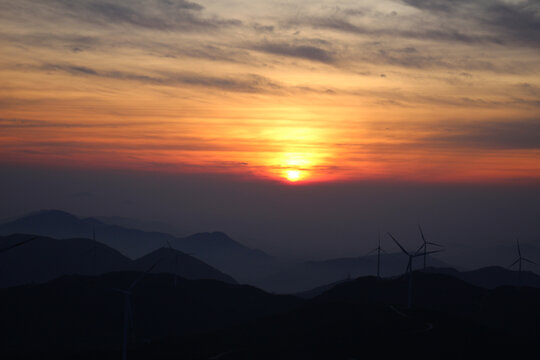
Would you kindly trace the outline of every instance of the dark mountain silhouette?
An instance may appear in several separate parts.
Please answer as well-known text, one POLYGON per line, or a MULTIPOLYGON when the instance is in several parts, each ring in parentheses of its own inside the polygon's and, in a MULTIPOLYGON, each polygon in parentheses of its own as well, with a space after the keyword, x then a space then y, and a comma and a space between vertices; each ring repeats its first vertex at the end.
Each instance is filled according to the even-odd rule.
POLYGON ((462 271, 462 272, 449 268, 428 268, 427 271, 437 273, 445 274, 453 276, 472 284, 485 288, 492 289, 502 286, 509 285, 513 286, 540 287, 540 276, 534 273, 527 271, 522 271, 521 280, 520 279, 518 271, 514 271, 510 269, 497 266, 491 266, 469 271, 462 271))
MULTIPOLYGON (((478 287, 451 276, 416 271, 414 275, 415 303, 413 309, 406 309, 407 276, 390 279, 366 277, 344 282, 308 301, 289 296, 272 295, 252 287, 229 284, 212 280, 179 280, 175 288, 172 275, 147 274, 132 291, 133 327, 129 330, 128 359, 328 359, 395 358, 412 348, 416 359, 443 359, 495 357, 524 355, 539 356, 537 340, 540 335, 540 289, 531 288, 501 287, 491 290, 478 287)), ((122 294, 111 289, 126 289, 135 279, 140 278, 140 273, 127 272, 106 274, 98 277, 70 276, 39 285, 0 289, 0 310, 1 322, 0 354, 5 358, 41 358, 114 359, 120 357, 124 304, 122 294)))
POLYGON ((195 234, 184 238, 176 238, 169 234, 157 232, 147 232, 104 223, 94 218, 81 219, 69 213, 57 210, 43 210, 28 215, 0 226, 0 235, 7 235, 15 233, 21 233, 34 234, 56 238, 90 238, 95 230, 96 240, 113 248, 133 259, 141 257, 170 243, 176 249, 186 253, 191 253, 201 260, 245 283, 253 278, 269 274, 277 267, 277 260, 261 251, 248 248, 220 232, 195 234))
POLYGON ((310 299, 314 298, 331 289, 337 285, 350 281, 352 281, 352 279, 344 279, 346 280, 341 280, 328 284, 317 287, 313 289, 293 294, 296 296, 303 299, 310 299))
MULTIPOLYGON (((356 278, 362 276, 372 275, 376 273, 377 259, 377 255, 354 258, 345 258, 320 261, 310 261, 290 266, 277 273, 267 277, 258 279, 253 284, 268 291, 280 293, 296 293, 308 291, 317 287, 344 280, 349 277, 356 278)), ((407 265, 407 258, 400 253, 381 254, 381 275, 385 277, 400 275, 404 273, 407 265)), ((428 264, 432 266, 443 267, 448 267, 448 264, 428 255, 428 264)), ((416 259, 413 263, 413 268, 416 269, 423 267, 423 261, 416 259)))
MULTIPOLYGON (((59 348, 64 355, 72 351, 79 352, 82 357, 88 356, 88 350, 108 346, 116 352, 120 347, 123 332, 124 296, 113 289, 126 289, 142 274, 132 272, 108 273, 98 277, 68 276, 44 284, 0 289, 0 310, 1 324, 0 351, 18 355, 42 353, 59 348)), ((225 328, 251 320, 289 310, 299 305, 299 300, 289 296, 275 296, 249 286, 228 284, 214 280, 188 280, 180 278, 174 287, 172 275, 156 274, 147 274, 133 289, 131 300, 133 315, 133 328, 130 332, 130 342, 139 343, 159 338, 198 333, 225 328)))
MULTIPOLYGON (((58 240, 47 237, 40 237, 30 242, 0 254, 0 287, 5 287, 31 283, 39 283, 48 281, 66 274, 81 274, 85 275, 98 274, 115 271, 124 271, 133 269, 133 262, 116 250, 93 240, 79 238, 58 240)), ((32 235, 16 234, 0 238, 0 248, 4 248, 26 239, 32 238, 32 235)))
MULTIPOLYGON (((314 302, 333 302, 363 304, 384 304, 406 306, 408 293, 408 276, 402 276, 394 279, 381 279, 374 277, 363 277, 337 285, 313 299, 314 302)), ((417 271, 413 273, 413 304, 418 307, 432 307, 464 305, 473 306, 479 304, 482 298, 486 294, 486 290, 451 276, 439 274, 417 271)))
MULTIPOLYGON (((29 242, 0 254, 0 287, 6 287, 34 283, 42 283, 66 275, 95 275, 118 271, 128 271, 132 270, 145 271, 160 260, 153 272, 171 273, 189 279, 213 279, 231 283, 236 283, 234 279, 205 263, 191 256, 172 249, 162 248, 134 261, 124 256, 118 251, 96 241, 85 239, 65 239, 59 240, 46 237, 39 237, 29 242)), ((19 242, 34 237, 30 235, 16 234, 5 237, 0 237, 0 248, 6 248, 19 242)))
POLYGON ((211 279, 222 281, 226 283, 237 283, 233 278, 221 272, 201 261, 191 256, 174 249, 166 248, 161 248, 134 261, 134 268, 139 271, 145 271, 150 268, 153 264, 157 262, 156 267, 151 271, 154 273, 164 273, 175 274, 184 278, 192 280, 211 279))

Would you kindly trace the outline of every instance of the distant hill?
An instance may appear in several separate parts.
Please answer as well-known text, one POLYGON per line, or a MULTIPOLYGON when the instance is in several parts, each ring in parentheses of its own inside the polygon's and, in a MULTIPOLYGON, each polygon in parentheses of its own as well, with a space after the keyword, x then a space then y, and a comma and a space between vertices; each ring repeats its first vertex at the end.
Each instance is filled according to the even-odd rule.
POLYGON ((278 260, 257 249, 250 249, 232 239, 226 234, 222 232, 205 232, 195 234, 187 237, 175 239, 172 243, 173 247, 184 252, 194 254, 194 256, 231 275, 240 281, 253 284, 253 280, 258 277, 275 272, 279 265, 278 260))
POLYGON ((213 279, 222 281, 228 283, 235 284, 236 282, 233 278, 225 274, 203 262, 191 256, 174 249, 165 248, 161 248, 134 261, 134 269, 143 272, 150 268, 153 264, 157 263, 156 267, 152 270, 152 273, 162 273, 175 274, 186 279, 194 280, 207 279, 213 279))
POLYGON ((106 224, 93 218, 81 219, 69 213, 57 210, 42 210, 28 215, 8 223, 0 225, 0 235, 8 235, 16 233, 36 234, 60 239, 73 238, 92 238, 94 231, 96 235, 96 240, 109 246, 119 251, 130 258, 136 258, 144 255, 156 249, 166 245, 167 241, 171 241, 175 238, 168 234, 130 229, 115 225, 106 224))
POLYGON ((147 221, 118 216, 95 216, 93 218, 103 223, 111 225, 115 225, 127 228, 145 231, 146 232, 160 232, 170 234, 174 236, 184 236, 184 231, 175 226, 167 223, 156 221, 147 221))
MULTIPOLYGON (((273 275, 263 278, 257 279, 254 284, 266 290, 281 293, 297 293, 305 291, 349 278, 356 278, 362 276, 374 275, 376 272, 377 260, 377 256, 363 256, 365 257, 335 259, 322 261, 311 261, 292 265, 273 275)), ((381 274, 385 277, 400 275, 404 273, 407 265, 407 257, 399 253, 381 254, 381 274)), ((429 255, 427 259, 430 266, 441 267, 449 267, 447 264, 429 255)), ((423 262, 418 258, 413 264, 414 269, 419 269, 423 267, 423 262)))
MULTIPOLYGON (((85 239, 65 239, 59 240, 46 237, 40 237, 23 245, 13 248, 6 252, 0 253, 0 287, 6 287, 34 283, 42 283, 66 275, 94 275, 112 272, 133 270, 146 271, 155 263, 160 260, 153 272, 170 273, 188 279, 213 279, 231 283, 237 283, 233 278, 195 258, 177 250, 162 248, 134 261, 126 257, 116 250, 96 241, 85 239)), ((5 237, 0 237, 0 248, 5 248, 34 236, 30 235, 16 234, 5 237)))
POLYGON ((521 280, 520 283, 519 272, 510 269, 497 266, 491 266, 469 271, 460 272, 454 269, 448 268, 428 268, 426 271, 450 275, 458 278, 471 284, 485 288, 492 289, 502 286, 518 286, 535 287, 540 288, 540 276, 529 271, 522 271, 521 280))
POLYGON ((42 210, 0 225, 0 235, 8 235, 16 233, 34 234, 62 239, 69 238, 91 238, 95 230, 96 240, 113 248, 133 259, 138 258, 165 246, 169 243, 176 249, 185 253, 191 253, 204 262, 226 273, 243 282, 251 281, 255 277, 260 277, 275 271, 277 260, 261 251, 249 248, 233 240, 222 232, 200 233, 182 238, 177 238, 169 234, 157 232, 148 232, 105 223, 94 218, 81 219, 64 211, 54 210, 42 210))
MULTIPOLYGON (((0 339, 0 354, 10 351, 24 358, 24 353, 34 351, 42 353, 57 346, 67 351, 78 351, 83 358, 88 356, 88 348, 98 348, 106 345, 120 348, 123 331, 124 295, 113 289, 127 289, 133 281, 140 277, 140 272, 108 273, 98 277, 68 276, 40 285, 15 287, 7 289, 0 289, 0 331, 3 335, 0 339)), ((192 280, 178 279, 177 287, 173 286, 173 276, 161 274, 147 274, 133 290, 131 301, 133 313, 133 329, 130 333, 130 343, 148 341, 156 338, 199 333, 238 325, 248 321, 293 309, 299 304, 299 299, 287 296, 275 296, 249 286, 228 284, 213 280, 192 280)))

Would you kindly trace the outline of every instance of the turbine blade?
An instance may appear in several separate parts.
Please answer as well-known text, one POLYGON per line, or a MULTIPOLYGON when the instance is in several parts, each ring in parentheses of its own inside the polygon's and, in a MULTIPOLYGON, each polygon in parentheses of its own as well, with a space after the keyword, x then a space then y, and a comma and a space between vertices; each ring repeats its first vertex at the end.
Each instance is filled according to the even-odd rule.
POLYGON ((411 256, 416 257, 426 255, 442 252, 445 250, 440 249, 442 250, 437 250, 425 252, 424 253, 414 254, 411 256))
POLYGON ((421 250, 426 248, 426 243, 422 244, 416 251, 415 254, 419 254, 421 250))
POLYGON ((17 243, 2 249, 0 249, 0 253, 6 252, 12 249, 30 242, 38 238, 38 236, 35 236, 31 238, 17 243))
POLYGON ((519 258, 510 265, 509 266, 509 267, 513 267, 514 265, 520 261, 520 258, 519 258))
POLYGON ((516 237, 517 246, 519 257, 522 257, 520 247, 519 241, 516 237))
POLYGON ((368 256, 372 254, 378 250, 379 249, 374 249, 370 251, 363 256, 368 256))
POLYGON ((539 266, 540 266, 539 264, 531 260, 524 258, 522 258, 523 261, 539 266))
POLYGON ((145 276, 153 270, 162 259, 160 258, 145 272, 141 274, 141 276, 134 281, 129 287, 128 290, 130 290, 134 288, 138 282, 142 280, 145 276))
POLYGON ((405 254, 409 256, 409 254, 401 244, 388 232, 388 234, 392 239, 399 247, 405 254))
POLYGON ((425 237, 422 229, 419 223, 418 226, 418 227, 420 231, 422 239, 424 244, 426 243, 425 237))
POLYGON ((426 244, 440 247, 444 247, 445 246, 435 243, 431 242, 427 242, 426 244))

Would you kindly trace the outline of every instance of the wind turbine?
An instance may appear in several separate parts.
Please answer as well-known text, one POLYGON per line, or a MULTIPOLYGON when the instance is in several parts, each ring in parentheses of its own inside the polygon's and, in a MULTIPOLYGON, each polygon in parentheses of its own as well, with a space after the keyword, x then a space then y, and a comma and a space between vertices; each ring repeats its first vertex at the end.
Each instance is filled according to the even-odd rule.
POLYGON ((539 264, 536 263, 528 259, 522 257, 519 241, 516 237, 517 248, 518 252, 518 259, 513 262, 509 267, 510 267, 514 266, 517 262, 519 265, 518 270, 519 284, 521 287, 522 281, 522 262, 524 261, 538 266, 539 264))
POLYGON ((124 296, 124 315, 123 336, 122 359, 125 360, 127 359, 127 352, 128 330, 130 324, 133 328, 133 317, 131 305, 131 299, 132 291, 137 284, 139 282, 150 272, 154 269, 157 264, 162 260, 159 259, 145 272, 138 277, 135 281, 133 281, 127 289, 121 289, 115 288, 112 290, 122 293, 124 296))
POLYGON ((423 231, 419 223, 418 226, 422 239, 423 243, 419 249, 418 248, 417 253, 423 250, 423 268, 424 272, 426 270, 426 266, 427 250, 427 245, 431 245, 439 247, 443 247, 443 246, 436 243, 426 241, 423 231))
POLYGON ((381 252, 386 252, 381 248, 380 231, 378 234, 378 247, 372 250, 367 254, 365 255, 369 255, 375 252, 377 252, 377 278, 380 278, 380 258, 381 252))
POLYGON ((439 252, 443 250, 427 251, 429 252, 424 251, 423 253, 415 252, 417 253, 410 253, 393 237, 391 233, 388 232, 388 234, 392 239, 399 247, 408 257, 408 262, 407 267, 405 273, 408 277, 408 308, 412 307, 412 277, 413 270, 412 266, 413 260, 416 257, 439 252))

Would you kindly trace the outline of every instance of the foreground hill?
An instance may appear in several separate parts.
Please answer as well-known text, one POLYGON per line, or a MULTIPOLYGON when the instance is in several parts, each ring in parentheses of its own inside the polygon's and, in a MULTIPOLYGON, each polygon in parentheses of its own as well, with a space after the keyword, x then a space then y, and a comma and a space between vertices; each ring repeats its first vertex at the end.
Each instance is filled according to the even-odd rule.
MULTIPOLYGON (((46 284, 0 289, 0 331, 3 335, 0 339, 0 350, 5 353, 18 355, 44 353, 53 349, 62 353, 80 352, 82 356, 88 355, 88 351, 110 346, 115 349, 120 347, 123 331, 124 295, 114 289, 127 289, 142 274, 133 272, 107 274, 97 277, 68 276, 55 280, 46 284)), ((194 334, 224 328, 262 317, 289 310, 298 305, 299 301, 292 297, 271 295, 253 287, 228 284, 213 280, 187 280, 179 278, 175 287, 172 275, 147 274, 132 291, 131 302, 133 314, 133 328, 130 342, 137 343, 159 338, 188 334, 194 334)))
POLYGON ((202 261, 244 282, 248 282, 257 277, 274 272, 277 266, 277 260, 259 250, 249 248, 233 240, 222 232, 200 233, 181 238, 177 238, 167 233, 144 231, 105 223, 94 218, 86 218, 82 219, 63 211, 55 210, 42 210, 0 225, 0 235, 10 235, 16 233, 34 234, 62 239, 69 238, 91 238, 94 232, 98 241, 119 251, 126 256, 133 259, 138 258, 165 246, 170 243, 174 248, 185 253, 193 254, 202 261))
POLYGON ((176 250, 163 248, 134 261, 126 257, 116 250, 96 241, 85 239, 65 239, 59 240, 41 236, 36 238, 31 235, 17 234, 5 237, 0 237, 0 249, 4 249, 28 239, 35 239, 20 246, 15 247, 5 252, 0 253, 0 270, 2 271, 0 279, 0 287, 6 287, 34 283, 42 283, 66 275, 97 275, 111 272, 137 270, 146 271, 157 262, 159 262, 152 272, 172 273, 187 279, 213 279, 231 283, 236 283, 234 279, 209 265, 191 256, 176 250))
MULTIPOLYGON (((386 359, 404 356, 403 352, 413 351, 416 359, 496 358, 540 355, 537 340, 540 335, 540 289, 507 287, 487 290, 446 275, 415 272, 414 277, 415 306, 411 310, 404 306, 408 288, 408 279, 404 277, 382 280, 373 277, 361 278, 342 283, 309 301, 287 296, 275 296, 251 287, 227 284, 215 281, 191 281, 180 279, 175 288, 170 275, 150 275, 139 282, 132 294, 133 327, 130 331, 128 359, 327 359, 346 360, 376 357, 386 359)), ((3 319, 0 330, 6 335, 0 339, 0 351, 5 357, 42 358, 113 359, 120 358, 124 297, 111 288, 125 289, 140 273, 116 273, 98 277, 66 277, 46 284, 0 290, 0 315, 3 319)))
POLYGON ((540 276, 530 271, 523 271, 520 278, 518 271, 514 271, 510 269, 497 266, 490 266, 470 271, 462 271, 462 272, 449 268, 428 268, 427 271, 435 273, 447 274, 458 278, 474 285, 490 289, 493 289, 502 286, 523 286, 540 288, 540 276))

